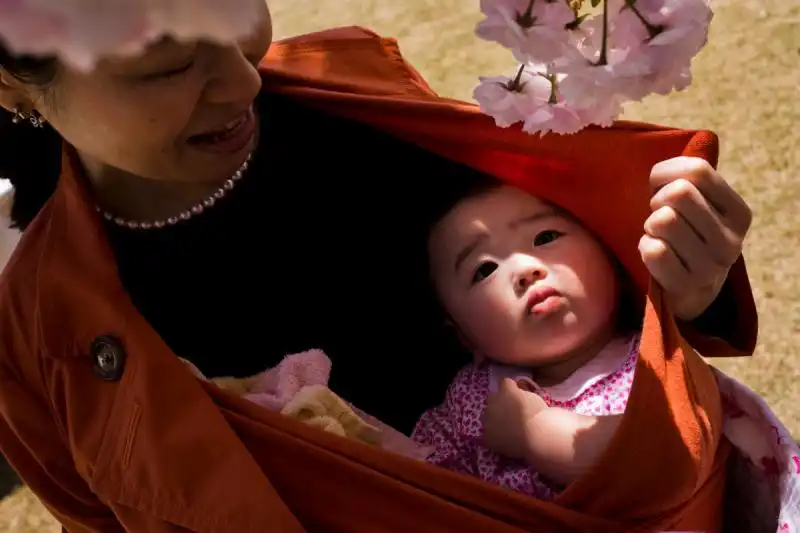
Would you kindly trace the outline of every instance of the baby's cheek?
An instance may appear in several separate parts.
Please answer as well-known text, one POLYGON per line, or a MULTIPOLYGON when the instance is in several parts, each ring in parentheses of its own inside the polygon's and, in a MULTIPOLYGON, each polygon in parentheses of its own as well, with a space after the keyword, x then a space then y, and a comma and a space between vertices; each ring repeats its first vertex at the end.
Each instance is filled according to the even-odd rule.
POLYGON ((494 308, 482 310, 471 317, 472 330, 478 341, 484 349, 491 352, 493 347, 500 347, 508 343, 511 332, 508 322, 508 315, 500 309, 494 308))
POLYGON ((614 272, 610 267, 605 269, 603 265, 599 265, 594 271, 588 272, 587 271, 583 286, 585 293, 585 301, 591 314, 597 316, 599 320, 609 317, 614 313, 619 297, 619 283, 614 272))
POLYGON ((591 278, 593 274, 590 267, 584 269, 582 264, 575 267, 569 264, 559 264, 552 267, 551 273, 556 279, 555 283, 559 289, 574 299, 584 300, 589 295, 588 290, 592 284, 591 278))

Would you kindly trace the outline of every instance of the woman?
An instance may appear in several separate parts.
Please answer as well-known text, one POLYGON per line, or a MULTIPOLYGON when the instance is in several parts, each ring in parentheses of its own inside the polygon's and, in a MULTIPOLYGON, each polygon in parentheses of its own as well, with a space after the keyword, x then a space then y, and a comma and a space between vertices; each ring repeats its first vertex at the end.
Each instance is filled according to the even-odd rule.
MULTIPOLYGON (((367 412, 407 432, 421 412, 438 401, 460 359, 426 361, 419 340, 437 346, 449 341, 432 324, 423 284, 410 281, 420 264, 410 251, 418 248, 425 221, 409 216, 423 211, 459 163, 351 117, 378 113, 385 97, 398 121, 414 119, 422 129, 436 129, 404 114, 402 90, 434 104, 439 101, 384 41, 364 31, 337 30, 287 41, 258 67, 271 43, 271 21, 265 8, 262 26, 253 35, 230 47, 162 40, 138 58, 106 60, 90 74, 75 72, 54 62, 1 54, 0 173, 14 183, 13 221, 26 233, 4 273, 0 294, 0 451, 69 531, 260 531, 347 530, 343 524, 357 516, 367 524, 392 514, 392 502, 380 498, 357 510, 338 488, 344 480, 377 491, 374 472, 403 477, 394 463, 330 438, 322 454, 317 437, 194 380, 174 356, 191 360, 206 376, 251 376, 292 353, 319 346, 333 358, 332 388, 367 412), (370 93, 356 99, 358 75, 373 77, 370 93), (376 51, 384 55, 373 63, 347 63, 376 51), (303 490, 296 477, 314 478, 314 491, 303 490), (297 91, 288 96, 281 83, 291 78, 297 91)), ((654 200, 672 208, 658 210, 641 242, 642 256, 689 332, 720 335, 743 352, 752 352, 753 331, 736 325, 750 324, 751 300, 732 298, 745 273, 738 253, 751 219, 745 204, 708 165, 695 159, 673 159, 655 167, 651 181, 661 192, 654 200), (710 221, 699 236, 687 237, 685 222, 669 213, 710 221), (722 287, 731 266, 739 284, 722 287), (680 256, 689 252, 694 269, 685 269, 680 256), (725 209, 724 215, 712 214, 711 203, 725 209)), ((486 529, 488 519, 465 507, 433 514, 424 509, 391 519, 399 532, 408 520, 422 520, 430 530, 447 530, 446 520, 456 516, 469 528, 486 529)))

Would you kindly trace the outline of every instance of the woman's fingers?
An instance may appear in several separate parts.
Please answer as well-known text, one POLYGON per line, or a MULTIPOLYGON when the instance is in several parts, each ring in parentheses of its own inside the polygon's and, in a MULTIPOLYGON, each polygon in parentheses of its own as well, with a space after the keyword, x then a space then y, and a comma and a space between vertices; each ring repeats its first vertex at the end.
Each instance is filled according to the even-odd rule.
POLYGON ((643 261, 651 275, 666 292, 683 292, 691 281, 690 273, 674 251, 665 241, 646 234, 641 237, 639 244, 639 250, 643 261))
POLYGON ((659 223, 668 227, 657 236, 666 240, 683 259, 688 260, 687 254, 698 254, 708 258, 723 268, 728 268, 741 253, 743 236, 725 225, 725 221, 722 217, 700 192, 694 184, 685 179, 678 179, 660 188, 651 200, 651 208, 655 214, 663 210, 672 213, 653 220, 648 219, 649 223, 659 223), (671 226, 686 225, 695 235, 703 246, 696 247, 696 241, 688 238, 686 232, 675 228, 670 231, 671 226), (673 220, 664 216, 677 218, 681 220, 673 220))
MULTIPOLYGON (((662 241, 671 251, 680 263, 682 268, 693 277, 694 285, 710 283, 719 275, 721 266, 709 252, 707 244, 685 217, 669 205, 665 205, 655 210, 644 224, 645 233, 652 238, 662 241)), ((666 254, 665 250, 660 254, 666 254)))
POLYGON ((743 238, 749 229, 752 222, 752 212, 744 200, 722 177, 708 162, 701 158, 687 157, 682 156, 663 161, 656 164, 651 171, 650 182, 653 190, 657 191, 666 185, 680 179, 685 179, 695 186, 701 194, 715 210, 720 217, 724 226, 743 238))
POLYGON ((668 300, 679 317, 688 320, 700 315, 712 302, 723 285, 730 268, 741 254, 743 241, 752 221, 752 215, 746 203, 705 160, 698 158, 678 157, 655 164, 649 180, 654 194, 651 198, 651 213, 644 225, 644 233, 639 244, 641 257, 652 277, 665 289, 668 300))

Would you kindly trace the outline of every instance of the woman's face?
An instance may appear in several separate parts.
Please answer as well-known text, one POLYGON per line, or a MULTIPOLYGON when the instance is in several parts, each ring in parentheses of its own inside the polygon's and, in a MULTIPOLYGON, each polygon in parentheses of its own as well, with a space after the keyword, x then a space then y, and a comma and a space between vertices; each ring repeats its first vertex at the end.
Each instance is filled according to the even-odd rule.
POLYGON ((104 178, 122 174, 169 181, 215 182, 237 170, 253 146, 255 127, 249 111, 262 83, 256 67, 271 44, 272 30, 269 12, 265 2, 262 17, 257 30, 234 45, 224 47, 206 42, 179 42, 164 39, 150 47, 144 55, 132 58, 105 59, 89 74, 61 67, 53 86, 44 92, 10 82, 5 75, 1 102, 6 107, 34 108, 78 151, 92 178, 104 178), (245 125, 235 125, 246 118, 245 125), (215 137, 202 136, 216 132, 215 137))

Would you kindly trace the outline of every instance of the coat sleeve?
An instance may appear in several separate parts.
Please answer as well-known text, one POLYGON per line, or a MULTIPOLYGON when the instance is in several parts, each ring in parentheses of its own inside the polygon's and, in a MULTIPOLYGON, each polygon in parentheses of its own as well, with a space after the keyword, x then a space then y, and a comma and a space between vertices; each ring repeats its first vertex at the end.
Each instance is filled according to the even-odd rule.
POLYGON ((0 364, 0 451, 21 479, 62 526, 62 533, 106 533, 125 532, 174 533, 190 531, 151 516, 145 516, 131 509, 108 506, 95 495, 76 467, 74 459, 62 432, 49 409, 46 396, 38 393, 38 388, 24 382, 0 364))

